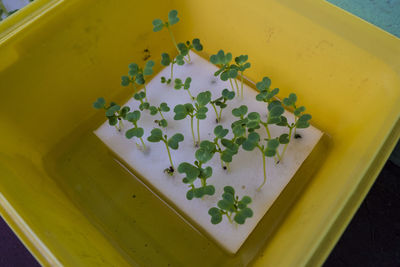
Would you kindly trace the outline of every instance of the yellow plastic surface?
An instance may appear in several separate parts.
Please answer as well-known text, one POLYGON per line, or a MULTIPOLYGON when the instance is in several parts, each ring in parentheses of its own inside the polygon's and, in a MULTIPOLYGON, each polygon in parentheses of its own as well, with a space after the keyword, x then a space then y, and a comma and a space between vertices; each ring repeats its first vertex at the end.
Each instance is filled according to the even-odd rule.
POLYGON ((250 262, 256 266, 313 266, 322 264, 371 186, 399 137, 400 93, 400 40, 323 1, 316 0, 286 1, 184 1, 80 0, 58 1, 37 0, 0 24, 0 136, 0 213, 43 265, 90 266, 161 265, 182 266, 191 261, 197 264, 207 260, 217 266, 250 262), (130 95, 130 91, 119 86, 120 76, 125 73, 130 62, 142 62, 147 48, 157 62, 162 52, 175 53, 167 32, 153 33, 151 23, 154 18, 165 18, 168 10, 178 8, 181 20, 173 29, 178 41, 200 37, 204 45, 204 54, 209 55, 221 48, 236 55, 247 54, 253 66, 246 75, 255 82, 268 75, 284 96, 294 91, 313 116, 313 124, 330 136, 325 149, 318 152, 324 159, 302 192, 285 216, 274 228, 273 234, 265 238, 262 250, 257 256, 249 244, 234 258, 229 258, 196 232, 115 162, 100 142, 93 138, 92 132, 104 119, 90 105, 99 96, 124 102, 130 95), (181 255, 190 247, 194 252, 181 255))

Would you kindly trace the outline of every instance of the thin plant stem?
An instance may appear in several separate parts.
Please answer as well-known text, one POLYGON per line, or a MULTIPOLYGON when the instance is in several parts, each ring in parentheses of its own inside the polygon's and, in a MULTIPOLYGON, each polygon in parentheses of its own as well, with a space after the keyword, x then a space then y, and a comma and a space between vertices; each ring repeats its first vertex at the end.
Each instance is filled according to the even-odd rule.
POLYGON ((147 92, 145 84, 142 85, 144 86, 145 98, 146 102, 148 102, 147 96, 147 92))
POLYGON ((226 164, 227 170, 227 172, 230 172, 230 165, 228 161, 226 164))
POLYGON ((260 191, 262 187, 263 187, 266 182, 267 177, 266 176, 266 167, 265 156, 263 150, 260 146, 257 147, 260 149, 262 156, 263 166, 263 170, 264 178, 263 182, 257 189, 257 191, 260 191))
POLYGON ((230 77, 229 80, 232 90, 235 91, 232 81, 232 80, 230 77))
POLYGON ((289 133, 289 143, 285 144, 284 148, 283 149, 282 153, 279 158, 279 160, 282 160, 287 148, 287 147, 291 140, 292 134, 292 132, 293 128, 290 128, 289 133))
POLYGON ((169 160, 172 168, 175 170, 172 160, 169 147, 168 146, 167 141, 164 140, 164 144, 165 143, 168 154, 169 160))
POLYGON ((296 124, 298 119, 299 118, 295 117, 295 123, 294 134, 295 136, 297 134, 296 130, 297 128, 296 124))
POLYGON ((266 122, 265 124, 263 124, 266 130, 268 138, 271 139, 271 134, 269 130, 268 125, 266 122))
POLYGON ((146 146, 141 136, 140 139, 140 140, 142 144, 144 150, 146 150, 146 146))
POLYGON ((195 137, 193 126, 193 118, 191 115, 191 129, 192 135, 194 146, 196 146, 195 137))
POLYGON ((172 82, 173 78, 173 67, 174 63, 172 61, 171 64, 171 78, 170 78, 172 82))
POLYGON ((166 120, 165 119, 165 118, 160 110, 159 113, 161 115, 162 119, 166 120))
POLYGON ((234 80, 236 87, 237 91, 236 89, 237 93, 238 98, 239 96, 239 87, 236 79, 234 79, 234 80))
POLYGON ((241 73, 241 98, 243 101, 243 70, 241 73))
POLYGON ((201 120, 197 119, 197 130, 198 140, 198 144, 200 144, 200 128, 199 130, 200 126, 200 121, 201 120))
POLYGON ((189 89, 185 89, 188 93, 192 100, 194 100, 195 99, 190 92, 190 90, 189 89))
MULTIPOLYGON (((168 24, 167 28, 170 35, 172 41, 178 53, 179 55, 180 53, 180 51, 178 47, 174 36, 171 29, 170 28, 168 24)), ((185 62, 188 63, 190 62, 190 55, 189 57, 189 61, 184 57, 185 62)))
POLYGON ((219 116, 216 108, 214 103, 211 103, 212 106, 216 114, 216 117, 218 123, 219 121, 219 116))
POLYGON ((221 157, 220 156, 221 166, 222 170, 224 167, 223 161, 221 157))
POLYGON ((222 119, 222 108, 220 108, 219 117, 219 123, 222 119))
POLYGON ((233 224, 233 222, 230 214, 226 213, 226 215, 230 223, 233 224))
POLYGON ((188 61, 190 62, 191 61, 190 54, 190 50, 188 53, 188 61))

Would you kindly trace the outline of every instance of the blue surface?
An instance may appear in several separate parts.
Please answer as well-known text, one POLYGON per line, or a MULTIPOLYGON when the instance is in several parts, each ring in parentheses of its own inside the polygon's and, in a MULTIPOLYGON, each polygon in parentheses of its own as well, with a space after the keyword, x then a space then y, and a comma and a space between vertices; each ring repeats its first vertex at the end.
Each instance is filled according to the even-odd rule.
POLYGON ((354 14, 367 21, 400 38, 400 0, 326 0, 329 2, 336 5, 349 12, 354 14))

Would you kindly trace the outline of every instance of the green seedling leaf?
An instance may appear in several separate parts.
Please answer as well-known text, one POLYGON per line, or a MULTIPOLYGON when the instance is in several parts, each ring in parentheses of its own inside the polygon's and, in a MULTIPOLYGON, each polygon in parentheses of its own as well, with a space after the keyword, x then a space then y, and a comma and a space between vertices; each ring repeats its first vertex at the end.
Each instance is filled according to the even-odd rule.
POLYGON ((175 150, 179 148, 179 143, 183 141, 184 140, 184 136, 182 134, 178 133, 174 135, 170 138, 169 138, 167 143, 169 147, 175 150))
POLYGON ((229 132, 229 130, 228 129, 224 129, 223 126, 219 125, 214 128, 214 133, 216 137, 221 139, 222 138, 226 136, 229 132))
POLYGON ((221 144, 225 147, 227 148, 229 154, 230 153, 232 155, 236 154, 238 151, 238 144, 237 144, 232 141, 228 139, 221 139, 221 144))
POLYGON ((201 44, 199 39, 197 38, 196 38, 192 40, 192 44, 194 49, 198 51, 202 51, 203 49, 203 45, 201 44))
POLYGON ((131 82, 130 77, 126 76, 121 76, 121 86, 125 86, 123 87, 129 86, 129 85, 131 82))
POLYGON ((120 110, 120 106, 115 104, 115 105, 109 107, 106 112, 105 115, 108 117, 113 116, 116 112, 120 110))
POLYGON ((153 60, 150 60, 146 62, 143 72, 143 75, 147 75, 146 76, 154 74, 153 73, 153 67, 155 64, 153 60))
POLYGON ((289 135, 287 134, 282 134, 281 136, 280 134, 279 140, 278 138, 280 144, 288 144, 290 142, 289 137, 289 135))
POLYGON ((264 155, 267 157, 274 157, 276 155, 277 149, 280 143, 278 139, 272 139, 267 141, 267 146, 264 152, 264 155))
POLYGON ((177 78, 176 78, 174 82, 175 83, 174 88, 174 89, 178 90, 182 88, 183 84, 181 79, 177 78))
POLYGON ((292 106, 294 107, 297 100, 297 98, 296 94, 292 93, 291 93, 288 98, 284 98, 283 101, 283 103, 284 105, 290 107, 288 106, 292 106))
POLYGON ((138 73, 135 78, 135 82, 140 85, 142 85, 146 82, 145 81, 144 77, 142 73, 138 73))
POLYGON ((188 184, 192 184, 196 178, 200 175, 200 170, 196 167, 186 162, 182 162, 178 167, 178 172, 181 173, 185 173, 186 175, 186 176, 183 180, 184 183, 188 184))
POLYGON ((141 103, 139 106, 139 108, 141 111, 146 110, 150 108, 150 104, 147 102, 143 102, 145 103, 141 103))
POLYGON ((229 186, 225 186, 224 189, 223 189, 225 193, 229 193, 233 195, 235 195, 235 191, 233 187, 229 186))
POLYGON ((93 107, 96 109, 103 109, 105 106, 106 102, 104 98, 102 97, 98 98, 97 99, 93 104, 93 107))
POLYGON ((162 59, 161 60, 161 64, 164 66, 168 66, 171 62, 171 61, 170 57, 168 53, 162 53, 161 55, 162 59))
POLYGON ((200 162, 205 163, 212 159, 214 152, 207 149, 201 147, 197 151, 196 149, 195 155, 196 159, 200 162))
POLYGON ((139 101, 145 98, 146 96, 145 92, 142 91, 134 94, 134 99, 139 101))
POLYGON ((234 115, 236 117, 242 117, 247 113, 248 109, 248 107, 244 105, 243 105, 238 108, 234 108, 232 111, 232 115, 234 115))
POLYGON ((158 121, 158 125, 161 127, 166 128, 168 125, 168 123, 166 119, 161 119, 163 120, 158 121))
POLYGON ((261 82, 259 82, 256 84, 256 88, 261 91, 265 90, 269 90, 271 83, 271 82, 270 78, 266 77, 264 77, 261 82))
POLYGON ((189 49, 186 45, 185 43, 178 43, 177 45, 179 52, 180 50, 180 55, 185 56, 188 54, 189 50, 189 49))
POLYGON ((153 31, 156 32, 161 31, 164 26, 164 24, 162 20, 160 19, 155 19, 155 21, 154 19, 152 23, 153 25, 153 31))
POLYGON ((298 117, 302 114, 300 113, 302 113, 307 109, 303 106, 299 107, 294 110, 294 115, 298 117))
POLYGON ((248 60, 248 55, 240 55, 239 57, 235 57, 235 60, 236 64, 240 65, 244 63, 248 60))
POLYGON ((185 90, 187 90, 191 87, 190 86, 192 79, 191 77, 187 77, 185 80, 184 87, 185 90))
POLYGON ((139 110, 135 110, 135 111, 130 112, 127 114, 126 115, 126 120, 132 122, 137 122, 140 118, 140 112, 139 110))
POLYGON ((201 106, 204 106, 208 104, 211 100, 211 92, 209 91, 204 91, 206 92, 202 92, 198 94, 196 99, 198 104, 201 106))
POLYGON ((185 105, 179 104, 175 106, 174 111, 175 113, 174 120, 180 120, 185 119, 188 114, 189 114, 187 108, 186 109, 185 105))
POLYGON ((153 106, 151 106, 149 107, 150 115, 155 115, 159 112, 158 111, 157 107, 153 106))
POLYGON ((202 168, 200 169, 200 173, 198 177, 202 179, 206 179, 212 176, 212 168, 210 167, 205 167, 207 168, 202 168))
POLYGON ((299 128, 306 128, 310 126, 309 120, 313 117, 309 114, 304 114, 300 116, 297 122, 296 127, 299 128))
POLYGON ((117 124, 118 122, 118 118, 115 116, 110 116, 112 117, 108 117, 108 119, 109 125, 113 126, 117 124))
POLYGON ((179 18, 177 17, 178 13, 177 10, 171 10, 168 14, 168 21, 169 25, 173 25, 179 22, 179 18))
POLYGON ((128 74, 131 76, 135 76, 137 75, 139 71, 139 67, 138 64, 134 63, 130 63, 132 64, 128 64, 130 65, 128 66, 129 70, 128 74))
POLYGON ((146 139, 150 142, 158 142, 162 140, 163 140, 163 135, 162 130, 158 128, 154 128, 151 132, 151 135, 146 139))
POLYGON ((184 56, 180 54, 181 55, 178 55, 175 59, 177 64, 180 65, 180 66, 185 64, 184 57, 184 56))
POLYGON ((160 110, 163 112, 169 112, 170 110, 170 108, 166 102, 162 102, 160 105, 160 110))
POLYGON ((233 133, 236 137, 243 136, 246 132, 246 131, 245 127, 244 127, 240 125, 237 125, 232 128, 233 133))
POLYGON ((133 138, 134 137, 141 138, 144 134, 144 129, 139 127, 137 128, 133 128, 126 131, 125 136, 129 139, 133 138))
POLYGON ((223 89, 222 94, 223 98, 229 100, 230 100, 234 99, 235 95, 235 92, 234 91, 230 91, 227 89, 223 89))
POLYGON ((280 116, 280 122, 275 125, 282 126, 288 126, 288 122, 286 117, 284 116, 280 116))
POLYGON ((247 138, 242 144, 243 149, 247 151, 252 151, 257 145, 260 140, 260 138, 259 134, 255 132, 251 132, 248 136, 247 138))

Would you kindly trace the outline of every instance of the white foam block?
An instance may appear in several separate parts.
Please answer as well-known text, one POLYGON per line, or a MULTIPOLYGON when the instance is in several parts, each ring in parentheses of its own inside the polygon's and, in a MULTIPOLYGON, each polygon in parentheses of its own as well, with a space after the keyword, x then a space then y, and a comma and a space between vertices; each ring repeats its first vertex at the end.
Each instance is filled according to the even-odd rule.
MULTIPOLYGON (((267 181, 260 192, 256 190, 263 181, 262 157, 258 149, 248 152, 240 149, 238 154, 234 156, 230 174, 222 169, 218 155, 205 165, 213 167, 213 176, 207 180, 209 184, 213 184, 217 192, 212 196, 207 196, 202 199, 186 200, 186 193, 189 187, 181 181, 184 175, 177 173, 172 177, 162 171, 170 166, 164 143, 152 143, 145 141, 148 148, 146 152, 141 151, 132 139, 126 139, 123 132, 118 132, 106 122, 94 132, 100 139, 132 169, 143 178, 145 183, 157 188, 167 200, 173 203, 181 214, 185 214, 198 224, 203 230, 230 253, 236 253, 246 239, 274 202, 318 142, 322 135, 321 131, 313 127, 298 131, 303 138, 293 139, 288 147, 283 161, 276 165, 273 158, 267 158, 267 181), (207 210, 216 205, 221 196, 225 185, 233 186, 240 198, 245 195, 250 196, 253 201, 249 206, 255 214, 243 225, 232 225, 225 216, 223 220, 219 225, 212 225, 207 210)), ((173 121, 174 114, 173 109, 175 105, 191 102, 189 95, 183 89, 175 90, 172 85, 160 84, 161 76, 170 77, 170 68, 166 67, 147 84, 148 98, 152 105, 158 105, 163 102, 167 102, 171 109, 165 116, 169 124, 165 131, 169 137, 178 132, 182 133, 186 139, 180 145, 179 150, 171 150, 175 167, 185 161, 193 164, 195 151, 190 129, 190 118, 179 121, 173 121)), ((174 78, 181 78, 192 77, 191 91, 194 96, 205 90, 211 90, 214 99, 220 96, 223 88, 230 88, 229 82, 224 82, 212 75, 218 68, 196 54, 191 52, 192 63, 181 66, 174 66, 174 78)), ((230 129, 231 122, 237 119, 232 116, 231 110, 245 103, 249 108, 249 112, 255 111, 260 113, 265 121, 266 111, 266 104, 255 100, 257 92, 253 89, 244 85, 244 99, 235 98, 222 113, 222 124, 225 128, 230 129)), ((201 140, 214 138, 213 130, 216 126, 215 113, 210 105, 207 119, 200 122, 201 140)), ((149 136, 152 129, 158 127, 153 121, 160 116, 151 116, 147 110, 143 114, 138 124, 145 129, 145 137, 149 136)), ((270 130, 273 137, 284 133, 284 127, 272 126, 270 130)), ((125 104, 134 109, 138 109, 138 102, 132 98, 125 104)), ((289 122, 294 122, 294 116, 286 110, 285 114, 289 122)), ((262 138, 266 138, 265 128, 257 130, 262 138)), ((232 136, 231 130, 227 138, 232 136)))

